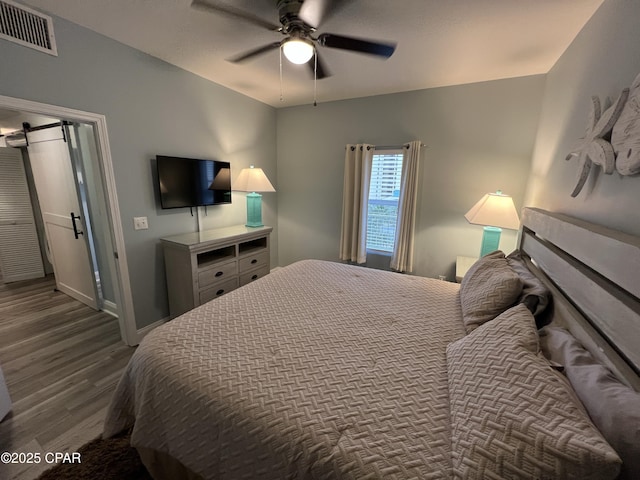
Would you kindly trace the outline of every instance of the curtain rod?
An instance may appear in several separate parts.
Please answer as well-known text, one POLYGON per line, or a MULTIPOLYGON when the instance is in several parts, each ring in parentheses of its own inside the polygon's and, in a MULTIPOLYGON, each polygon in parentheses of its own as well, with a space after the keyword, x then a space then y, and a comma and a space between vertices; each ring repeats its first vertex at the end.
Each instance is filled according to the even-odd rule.
MULTIPOLYGON (((409 143, 404 143, 406 144, 398 145, 370 145, 366 148, 369 149, 373 148, 375 150, 399 150, 403 148, 407 148, 409 147, 409 143)), ((422 144, 419 146, 428 148, 428 145, 424 144, 422 144)), ((357 147, 353 145, 352 144, 351 149, 352 151, 357 147)))
MULTIPOLYGON (((374 150, 397 150, 403 148, 407 148, 409 147, 409 143, 404 143, 406 144, 398 145, 375 145, 373 146, 374 150)), ((419 145, 422 147, 428 147, 426 146, 428 145, 424 144, 419 145)))

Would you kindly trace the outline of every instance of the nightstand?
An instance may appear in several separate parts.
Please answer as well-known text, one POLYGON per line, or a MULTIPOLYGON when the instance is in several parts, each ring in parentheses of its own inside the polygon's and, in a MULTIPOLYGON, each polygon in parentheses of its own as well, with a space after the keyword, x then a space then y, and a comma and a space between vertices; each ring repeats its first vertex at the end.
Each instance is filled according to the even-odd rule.
POLYGON ((457 256, 456 261, 456 273, 455 271, 456 278, 456 282, 461 283, 462 279, 469 269, 478 259, 478 257, 457 256))

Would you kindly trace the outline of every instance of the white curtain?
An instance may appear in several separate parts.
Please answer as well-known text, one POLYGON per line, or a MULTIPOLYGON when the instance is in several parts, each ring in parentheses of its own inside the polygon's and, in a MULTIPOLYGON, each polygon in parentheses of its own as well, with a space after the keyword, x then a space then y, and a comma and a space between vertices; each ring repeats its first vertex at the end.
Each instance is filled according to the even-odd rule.
POLYGON ((418 194, 418 167, 422 141, 411 141, 404 152, 401 186, 399 202, 394 251, 390 264, 391 269, 401 272, 413 272, 413 255, 415 236, 415 223, 418 194))
POLYGON ((374 146, 366 144, 358 144, 356 145, 347 145, 345 158, 342 223, 340 250, 340 259, 358 263, 366 263, 366 258, 367 207, 369 192, 369 188, 374 150, 374 146))

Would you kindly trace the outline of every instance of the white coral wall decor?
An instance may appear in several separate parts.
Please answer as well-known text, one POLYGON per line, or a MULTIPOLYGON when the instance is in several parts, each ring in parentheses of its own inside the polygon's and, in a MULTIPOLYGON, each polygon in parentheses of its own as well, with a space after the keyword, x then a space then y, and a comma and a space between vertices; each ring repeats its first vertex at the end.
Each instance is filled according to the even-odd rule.
POLYGON ((616 169, 622 175, 632 175, 640 173, 640 75, 638 75, 631 86, 629 97, 613 129, 611 140, 616 158, 616 169))
POLYGON ((640 173, 640 73, 634 80, 630 89, 624 89, 615 103, 602 114, 600 100, 597 96, 592 97, 591 111, 585 137, 581 140, 576 148, 565 159, 579 158, 579 170, 576 185, 571 194, 575 198, 581 191, 589 176, 593 165, 599 165, 605 174, 613 174, 615 170, 621 175, 634 175, 640 173))
POLYGON ((585 137, 581 140, 579 144, 565 159, 569 160, 577 156, 579 163, 579 172, 576 185, 570 196, 576 197, 582 189, 591 171, 593 164, 600 165, 605 173, 612 174, 615 169, 615 159, 614 148, 608 140, 615 123, 621 114, 628 97, 629 89, 624 89, 615 103, 601 114, 600 100, 597 96, 592 97, 591 111, 585 137))

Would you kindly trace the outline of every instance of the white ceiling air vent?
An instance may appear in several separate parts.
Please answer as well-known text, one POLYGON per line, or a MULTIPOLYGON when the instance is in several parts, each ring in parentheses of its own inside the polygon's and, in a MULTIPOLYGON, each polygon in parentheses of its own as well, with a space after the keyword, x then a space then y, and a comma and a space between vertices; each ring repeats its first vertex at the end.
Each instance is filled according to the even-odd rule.
POLYGON ((28 7, 21 5, 10 0, 0 0, 0 38, 50 54, 57 56, 57 51, 53 29, 52 18, 28 7))

